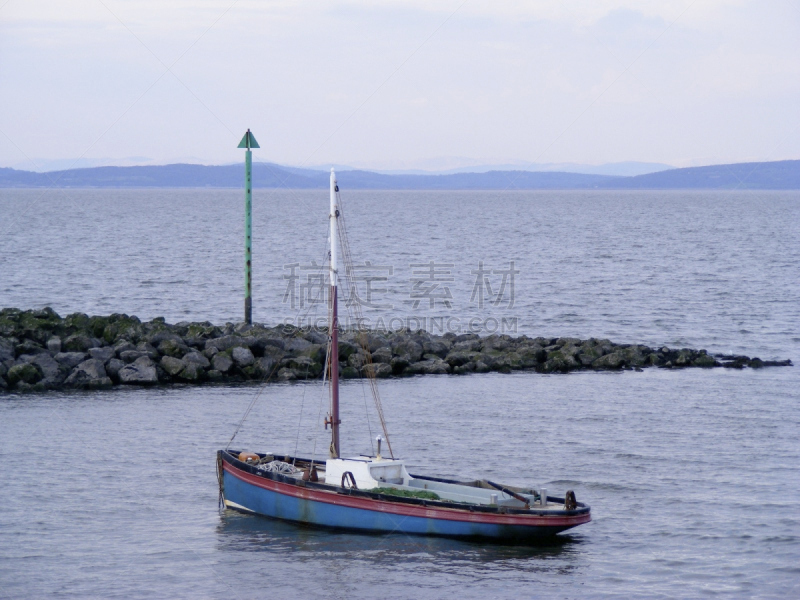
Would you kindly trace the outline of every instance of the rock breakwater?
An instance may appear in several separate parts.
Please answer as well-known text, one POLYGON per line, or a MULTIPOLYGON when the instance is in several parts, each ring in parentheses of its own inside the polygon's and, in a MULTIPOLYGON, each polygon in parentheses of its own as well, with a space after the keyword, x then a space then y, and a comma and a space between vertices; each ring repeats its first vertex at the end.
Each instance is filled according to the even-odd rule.
MULTIPOLYGON (((322 377, 328 342, 327 332, 284 325, 273 327, 245 324, 217 326, 207 322, 167 324, 162 317, 146 322, 129 315, 90 316, 78 312, 62 318, 50 308, 35 310, 0 309, 0 391, 40 391, 63 388, 102 389, 122 385, 312 379, 322 377)), ((712 355, 706 351, 614 343, 606 339, 585 339, 497 335, 455 334, 434 335, 424 331, 343 331, 340 336, 339 369, 342 378, 405 376, 427 374, 459 374, 529 370, 544 373, 564 373, 577 370, 605 370, 642 369, 648 367, 677 368, 701 367, 754 368, 792 365, 791 361, 764 361, 746 356, 712 355)))

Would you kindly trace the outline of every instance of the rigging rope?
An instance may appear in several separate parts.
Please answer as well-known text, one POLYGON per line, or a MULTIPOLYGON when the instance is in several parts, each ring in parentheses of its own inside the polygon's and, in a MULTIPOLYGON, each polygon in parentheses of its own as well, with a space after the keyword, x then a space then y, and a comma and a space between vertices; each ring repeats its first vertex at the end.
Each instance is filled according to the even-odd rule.
MULTIPOLYGON (((377 385, 375 369, 369 347, 367 332, 361 328, 363 317, 359 301, 352 302, 353 310, 356 314, 356 321, 358 334, 357 338, 365 354, 365 364, 362 370, 366 373, 387 446, 390 456, 394 458, 393 452, 377 385)), ((346 230, 343 205, 340 194, 337 190, 337 202, 340 214, 337 222, 343 258, 345 265, 345 277, 351 290, 355 288, 353 262, 346 230)))

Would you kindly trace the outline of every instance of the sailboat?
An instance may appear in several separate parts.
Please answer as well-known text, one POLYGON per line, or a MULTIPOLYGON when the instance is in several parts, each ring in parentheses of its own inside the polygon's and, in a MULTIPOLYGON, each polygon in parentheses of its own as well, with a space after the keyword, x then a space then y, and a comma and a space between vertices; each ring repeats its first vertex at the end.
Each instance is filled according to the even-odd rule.
POLYGON ((376 404, 383 429, 383 436, 378 436, 376 455, 343 456, 340 448, 339 378, 338 254, 340 243, 346 259, 349 254, 335 173, 331 168, 329 221, 330 230, 328 347, 324 382, 330 389, 330 412, 324 423, 331 428, 329 456, 326 460, 227 448, 217 452, 217 471, 221 500, 228 509, 288 521, 303 525, 364 532, 397 533, 494 540, 501 542, 530 542, 551 536, 592 520, 590 507, 577 501, 573 491, 566 491, 563 497, 550 496, 545 488, 525 488, 502 484, 488 480, 460 481, 444 478, 409 474, 404 460, 394 457, 373 376, 369 379, 375 393, 376 404), (382 456, 381 445, 385 441, 389 457, 382 456))

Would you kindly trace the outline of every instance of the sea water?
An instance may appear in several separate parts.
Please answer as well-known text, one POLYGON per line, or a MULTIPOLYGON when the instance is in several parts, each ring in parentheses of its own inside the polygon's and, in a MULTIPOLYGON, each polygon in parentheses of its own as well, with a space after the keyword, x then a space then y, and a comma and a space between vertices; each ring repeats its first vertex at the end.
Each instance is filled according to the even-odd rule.
MULTIPOLYGON (((319 383, 161 388, 0 396, 0 455, 6 468, 0 492, 0 597, 68 597, 272 598, 793 597, 800 593, 800 378, 797 367, 755 370, 649 369, 645 372, 428 376, 382 381, 380 389, 393 448, 414 473, 457 478, 488 478, 516 485, 544 485, 555 495, 569 489, 592 507, 593 521, 534 548, 404 536, 331 533, 219 510, 213 453, 227 444, 250 402, 256 405, 233 443, 240 448, 323 456, 328 442, 322 424, 328 401, 319 383)), ((342 192, 362 315, 372 323, 404 322, 499 333, 608 338, 617 342, 693 347, 798 362, 800 345, 800 194, 793 192, 342 192)), ((242 315, 243 193, 227 190, 66 190, 0 190, 0 305, 94 314, 121 312, 176 321, 237 322, 242 315)), ((327 192, 254 190, 254 318, 272 324, 324 315, 314 284, 326 258, 327 192)), ((370 452, 379 428, 368 389, 356 380, 343 384, 342 447, 351 454, 370 452)))

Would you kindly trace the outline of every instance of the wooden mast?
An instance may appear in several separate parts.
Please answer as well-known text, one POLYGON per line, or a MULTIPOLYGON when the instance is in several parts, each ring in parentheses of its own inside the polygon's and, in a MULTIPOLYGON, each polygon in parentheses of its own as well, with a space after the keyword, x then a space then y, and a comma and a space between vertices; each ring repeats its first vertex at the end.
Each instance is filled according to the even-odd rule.
POLYGON ((330 178, 330 283, 331 320, 330 326, 331 346, 329 363, 331 387, 331 417, 332 435, 330 453, 332 458, 340 458, 339 426, 341 422, 339 416, 339 386, 338 335, 337 258, 338 222, 339 212, 336 199, 338 189, 334 170, 332 167, 330 178))

